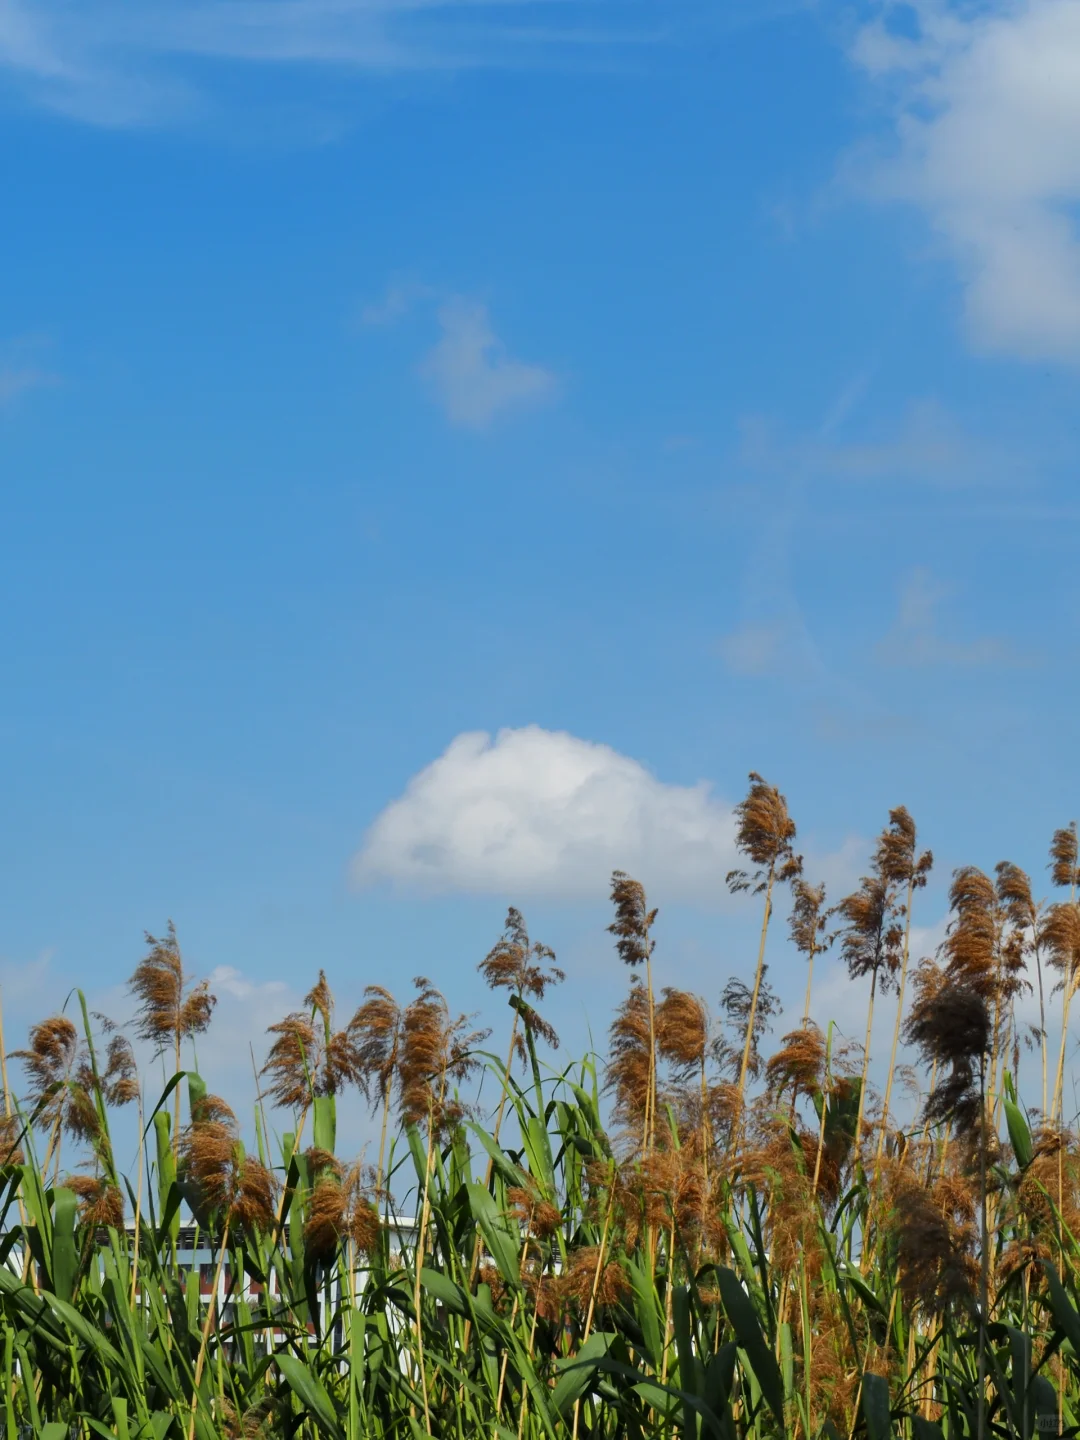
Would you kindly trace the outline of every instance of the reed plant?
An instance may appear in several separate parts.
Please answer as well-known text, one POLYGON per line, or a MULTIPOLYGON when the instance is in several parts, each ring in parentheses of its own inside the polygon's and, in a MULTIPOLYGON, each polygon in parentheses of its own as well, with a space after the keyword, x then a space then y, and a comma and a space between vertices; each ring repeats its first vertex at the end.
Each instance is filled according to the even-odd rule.
POLYGON ((739 844, 754 869, 728 883, 763 897, 757 954, 721 988, 715 1012, 701 995, 653 984, 662 920, 639 881, 618 871, 612 881, 614 947, 631 975, 610 1027, 608 1053, 564 1062, 538 1003, 565 977, 515 909, 479 970, 510 1011, 496 1039, 419 977, 410 998, 373 985, 354 1014, 341 1016, 321 972, 298 1010, 270 1027, 247 1149, 235 1112, 201 1080, 193 1046, 214 1020, 210 987, 187 974, 174 928, 149 946, 132 979, 135 1036, 151 1043, 167 1067, 155 1094, 140 1091, 130 1042, 83 1003, 32 1026, 24 1049, 0 1054, 0 1325, 4 1440, 236 1440, 261 1436, 329 1440, 645 1440, 980 1439, 1080 1433, 1080 1144, 1065 1119, 1068 1013, 1080 975, 1076 832, 1067 826, 1051 842, 1052 903, 1033 899, 1031 880, 1013 864, 954 872, 946 939, 933 957, 913 950, 913 904, 931 869, 907 810, 893 810, 858 888, 830 911, 793 849, 795 830, 781 794, 756 774, 739 816, 739 844), (842 961, 875 1002, 895 996, 890 1060, 879 1097, 868 1050, 811 1019, 811 1008, 765 1053, 777 1006, 767 981, 772 912, 783 887, 792 888, 788 938, 809 969, 837 935, 842 961), (381 1140, 372 1166, 338 1153, 338 1106, 369 1109, 381 1140), (131 1175, 116 1163, 112 1131, 123 1106, 139 1111, 139 1164, 131 1175), (1062 1039, 1051 1088, 1046 1060, 1046 977, 1060 987, 1062 1039), (916 1054, 920 1100, 895 1101, 901 1039, 916 1054), (1017 1076, 1027 1048, 1041 1058, 1041 1102, 1025 1110, 1017 1076), (1038 1025, 1022 1020, 1027 990, 1039 995, 1038 1025))

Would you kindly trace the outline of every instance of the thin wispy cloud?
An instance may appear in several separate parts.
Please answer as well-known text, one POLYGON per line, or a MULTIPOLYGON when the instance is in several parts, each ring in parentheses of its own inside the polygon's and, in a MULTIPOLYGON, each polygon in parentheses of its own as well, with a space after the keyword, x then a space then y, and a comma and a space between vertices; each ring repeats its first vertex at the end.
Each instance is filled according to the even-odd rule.
POLYGON ((820 672, 820 662, 815 645, 807 629, 801 612, 793 600, 789 613, 770 619, 750 619, 722 635, 716 644, 717 652, 727 669, 733 674, 749 677, 776 677, 800 678, 820 672))
POLYGON ((506 414, 553 399, 559 387, 558 376, 549 368, 512 357, 493 329, 486 305, 461 296, 448 299, 437 311, 441 335, 422 363, 422 372, 450 423, 463 429, 484 430, 506 414))
POLYGON ((787 627, 780 623, 762 623, 748 622, 727 633, 717 643, 718 652, 730 670, 737 674, 758 676, 780 673, 784 667, 789 638, 787 627))
POLYGON ((875 657, 881 664, 906 668, 952 667, 960 669, 1027 666, 1038 662, 1036 656, 1022 652, 1008 639, 992 635, 984 635, 966 639, 955 638, 943 630, 940 615, 942 604, 950 595, 950 588, 938 581, 926 567, 918 567, 906 578, 901 591, 895 624, 876 646, 875 657))
POLYGON ((849 397, 843 410, 813 436, 788 438, 763 417, 747 417, 743 422, 738 460, 747 469, 786 475, 795 472, 815 478, 854 482, 899 482, 947 488, 986 484, 1014 483, 1024 477, 1026 463, 1001 446, 991 446, 965 430, 945 408, 931 398, 914 402, 894 430, 860 439, 839 440, 834 433, 854 401, 849 397))
POLYGON ((6 0, 0 7, 0 79, 30 103, 87 123, 117 126, 183 121, 201 113, 217 86, 207 63, 326 69, 368 76, 599 61, 663 38, 656 7, 645 0, 629 0, 613 7, 594 0, 489 0, 485 3, 448 4, 446 0, 210 0, 182 5, 174 0, 147 0, 136 6, 105 0, 78 8, 56 0, 6 0))
POLYGON ((389 283, 381 296, 363 306, 360 315, 361 323, 368 327, 383 327, 392 325, 403 319, 416 305, 435 296, 437 292, 421 281, 410 279, 395 279, 389 283))
POLYGON ((878 196, 919 205, 944 245, 963 286, 966 328, 974 348, 1032 359, 1080 359, 1080 242, 1072 209, 1080 197, 1080 0, 993 0, 965 7, 947 0, 883 0, 873 20, 858 31, 852 51, 853 60, 880 91, 889 117, 890 143, 860 153, 851 170, 860 185, 878 196))
POLYGON ((43 356, 48 344, 39 337, 22 337, 0 345, 0 410, 12 405, 29 392, 54 386, 59 383, 59 377, 43 363, 43 356))

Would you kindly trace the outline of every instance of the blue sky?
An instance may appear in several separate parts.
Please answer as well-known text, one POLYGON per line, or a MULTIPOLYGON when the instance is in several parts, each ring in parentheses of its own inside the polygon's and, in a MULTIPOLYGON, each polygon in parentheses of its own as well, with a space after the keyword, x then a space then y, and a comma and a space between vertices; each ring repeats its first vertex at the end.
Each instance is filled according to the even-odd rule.
MULTIPOLYGON (((231 0, 192 6, 10 2, 1 8, 0 565, 5 898, 0 939, 9 1032, 83 984, 121 1019, 142 933, 174 918, 193 968, 218 975, 222 1022, 204 1062, 226 1088, 241 1088, 248 1042, 325 968, 346 1005, 364 986, 430 974, 462 1008, 482 1002, 473 970, 517 903, 572 977, 554 1011, 573 1047, 602 1029, 624 981, 604 930, 606 876, 615 864, 638 872, 661 904, 660 975, 716 998, 726 977, 752 967, 754 914, 723 896, 732 804, 757 768, 788 794, 811 869, 842 895, 892 804, 910 807, 939 862, 919 920, 934 940, 950 868, 1011 858, 1042 875, 1049 833, 1077 813, 1077 361, 1080 356, 1080 0, 819 4, 231 0)), ((804 977, 779 942, 770 958, 779 990, 797 1005, 804 977)), ((845 1018, 853 1003, 834 973, 821 1001, 845 1018)))

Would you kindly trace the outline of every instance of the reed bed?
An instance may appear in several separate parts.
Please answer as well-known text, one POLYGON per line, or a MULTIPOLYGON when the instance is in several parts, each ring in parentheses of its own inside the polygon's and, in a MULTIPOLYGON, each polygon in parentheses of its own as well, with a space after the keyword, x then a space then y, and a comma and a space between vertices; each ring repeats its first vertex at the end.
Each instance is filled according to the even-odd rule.
POLYGON ((1064 1112, 1070 1006, 1080 975, 1077 829, 1052 836, 1046 901, 1015 864, 952 875, 949 930, 936 956, 913 953, 913 915, 933 864, 906 809, 893 810, 855 892, 832 903, 804 871, 785 797, 755 774, 736 818, 744 865, 726 883, 762 916, 756 961, 721 987, 715 1016, 697 994, 653 985, 658 918, 640 881, 618 871, 611 881, 613 947, 630 983, 610 1027, 608 1056, 564 1062, 543 1007, 564 976, 515 909, 480 971, 507 1008, 504 1032, 492 1039, 421 977, 407 997, 371 986, 354 1015, 341 1017, 322 973, 299 1010, 270 1028, 249 1150, 235 1115, 186 1062, 192 1040, 212 1026, 214 997, 187 973, 174 929, 153 937, 131 980, 135 1036, 166 1058, 173 1074, 159 1096, 141 1094, 132 1043, 85 1006, 34 1025, 23 1050, 0 1052, 0 1328, 5 1438, 163 1440, 257 1437, 494 1440, 697 1440, 1018 1437, 1080 1430, 1080 1146, 1064 1112), (864 1045, 852 1045, 812 1019, 815 967, 830 946, 870 993, 864 1045), (808 970, 803 1018, 765 1053, 777 1010, 766 959, 783 944, 808 970), (338 1105, 368 1106, 380 1134, 374 1164, 351 1163, 337 1154, 338 1105), (118 1107, 137 1109, 141 1161, 130 1176, 116 1166, 112 1136, 118 1107), (874 1006, 895 1014, 888 1057, 870 1055, 874 1006), (1042 1090, 1026 1108, 1016 1083, 1024 1052, 1042 1090), (475 1097, 480 1078, 493 1076, 498 1100, 481 1111, 475 1097), (912 1074, 898 1070, 901 1042, 920 1058, 912 1074))

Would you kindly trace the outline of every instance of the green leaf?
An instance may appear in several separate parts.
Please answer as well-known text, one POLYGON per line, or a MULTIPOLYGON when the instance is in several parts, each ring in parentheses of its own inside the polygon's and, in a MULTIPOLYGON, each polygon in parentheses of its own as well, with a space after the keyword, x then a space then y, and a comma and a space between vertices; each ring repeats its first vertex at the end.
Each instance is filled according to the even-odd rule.
POLYGON ((664 1311, 656 1289, 652 1268, 645 1257, 636 1257, 628 1262, 625 1266, 633 1293, 635 1314, 642 1332, 646 1353, 654 1369, 660 1371, 662 1363, 664 1324, 664 1311))
POLYGON ((70 1302, 73 1297, 78 1261, 75 1239, 78 1200, 74 1192, 64 1186, 54 1190, 53 1224, 52 1279, 54 1291, 59 1298, 70 1302))
POLYGON ((474 1122, 469 1121, 467 1126, 478 1138, 493 1164, 493 1168, 510 1186, 521 1186, 524 1178, 521 1169, 510 1161, 500 1145, 496 1145, 492 1137, 474 1122))
POLYGON ((1073 1348, 1075 1354, 1080 1358, 1080 1317, 1065 1291, 1054 1265, 1046 1262, 1044 1267, 1046 1271, 1050 1296, 1050 1306, 1056 1325, 1061 1329, 1073 1348))
POLYGON ((853 1266, 843 1265, 837 1265, 837 1272, 847 1284, 851 1286, 866 1305, 880 1315, 886 1315, 886 1308, 862 1275, 853 1266))
POLYGON ((708 1411, 719 1418, 720 1430, 724 1440, 735 1440, 735 1430, 730 1408, 730 1397, 733 1384, 738 1351, 737 1342, 725 1342, 709 1360, 705 1370, 703 1399, 708 1411))
POLYGON ((595 1332, 581 1347, 573 1359, 558 1366, 562 1372, 552 1392, 551 1397, 553 1408, 564 1417, 572 1405, 584 1392, 597 1372, 597 1362, 606 1356, 612 1343, 617 1337, 613 1332, 595 1332))
POLYGON ((189 1099, 189 1113, 193 1117, 199 1104, 207 1097, 207 1084, 197 1072, 187 1072, 189 1099))
POLYGON ((869 1440, 891 1440, 891 1419, 888 1381, 883 1377, 866 1371, 863 1376, 862 1385, 862 1407, 867 1429, 869 1440))
POLYGON ((783 1384, 777 1362, 766 1341, 752 1303, 734 1271, 727 1267, 717 1267, 717 1279, 724 1309, 733 1328, 740 1347, 745 1354, 764 1398, 782 1432, 784 1428, 783 1384))
MULTIPOLYGON (((695 1353, 692 1339, 689 1294, 686 1285, 676 1285, 672 1292, 672 1315, 680 1388, 703 1399, 705 1387, 703 1364, 695 1353)), ((692 1440, 698 1433, 697 1420, 692 1406, 685 1404, 682 1422, 685 1440, 692 1440)))
POLYGON ((442 1304, 452 1313, 468 1317, 470 1312, 467 1295, 455 1282, 443 1273, 424 1266, 421 1270, 421 1285, 437 1301, 442 1304))
POLYGON ((515 1286, 521 1286, 518 1252, 520 1242, 516 1226, 500 1213, 493 1198, 485 1186, 476 1182, 470 1182, 466 1187, 471 1213, 479 1226, 486 1245, 503 1280, 515 1286))
MULTIPOLYGON (((171 1145, 171 1116, 164 1110, 157 1110, 152 1118, 155 1132, 161 1231, 163 1235, 168 1234, 175 1245, 179 1235, 180 1215, 179 1211, 180 1197, 176 1182, 176 1162, 171 1145), (170 1196, 175 1196, 174 1206, 170 1209, 170 1196)), ((172 1077, 178 1082, 180 1077, 172 1077)))
POLYGON ((555 1193, 556 1182, 550 1137, 546 1124, 539 1116, 529 1116, 522 1130, 522 1136, 532 1173, 541 1183, 548 1197, 555 1193))
POLYGON ((332 1154, 336 1151, 336 1101, 333 1095, 315 1096, 313 1103, 313 1138, 315 1147, 332 1154))
POLYGON ((1010 1140, 1020 1168, 1025 1169, 1033 1162, 1033 1144, 1027 1120, 1019 1106, 1007 1098, 1004 1103, 1010 1140))
POLYGON ((294 1393, 327 1436, 334 1440, 345 1440, 345 1435, 332 1402, 325 1389, 309 1368, 294 1356, 287 1354, 278 1354, 275 1359, 279 1370, 294 1393))

